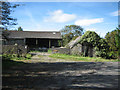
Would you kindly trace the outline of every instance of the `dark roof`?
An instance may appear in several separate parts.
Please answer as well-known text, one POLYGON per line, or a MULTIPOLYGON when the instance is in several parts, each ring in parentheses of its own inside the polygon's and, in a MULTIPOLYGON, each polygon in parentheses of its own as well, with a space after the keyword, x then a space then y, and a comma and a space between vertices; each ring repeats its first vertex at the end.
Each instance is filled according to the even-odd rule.
POLYGON ((9 33, 8 38, 42 38, 55 39, 62 39, 61 34, 60 32, 54 31, 6 31, 9 33))

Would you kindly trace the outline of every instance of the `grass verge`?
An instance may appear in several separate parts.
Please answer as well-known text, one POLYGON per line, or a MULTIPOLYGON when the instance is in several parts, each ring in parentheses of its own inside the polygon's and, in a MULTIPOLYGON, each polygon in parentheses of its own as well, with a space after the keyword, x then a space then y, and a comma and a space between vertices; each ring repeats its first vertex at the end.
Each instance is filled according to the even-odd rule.
POLYGON ((52 52, 52 50, 50 49, 48 49, 48 53, 51 54, 52 52))
POLYGON ((83 57, 74 55, 70 55, 62 54, 56 53, 58 54, 52 54, 48 57, 59 59, 63 59, 71 61, 77 61, 90 62, 120 62, 120 60, 114 59, 105 59, 98 57, 83 57))

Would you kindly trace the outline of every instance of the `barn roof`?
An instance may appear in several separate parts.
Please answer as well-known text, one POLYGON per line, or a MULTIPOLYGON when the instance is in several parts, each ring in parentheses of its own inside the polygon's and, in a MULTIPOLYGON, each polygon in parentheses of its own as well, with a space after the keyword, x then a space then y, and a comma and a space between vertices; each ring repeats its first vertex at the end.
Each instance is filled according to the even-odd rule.
POLYGON ((81 36, 78 37, 74 40, 70 41, 66 46, 67 47, 72 48, 78 43, 81 38, 81 36))
POLYGON ((61 34, 60 32, 54 31, 6 31, 9 35, 8 34, 8 38, 18 38, 16 39, 25 38, 40 38, 53 39, 62 39, 61 34))

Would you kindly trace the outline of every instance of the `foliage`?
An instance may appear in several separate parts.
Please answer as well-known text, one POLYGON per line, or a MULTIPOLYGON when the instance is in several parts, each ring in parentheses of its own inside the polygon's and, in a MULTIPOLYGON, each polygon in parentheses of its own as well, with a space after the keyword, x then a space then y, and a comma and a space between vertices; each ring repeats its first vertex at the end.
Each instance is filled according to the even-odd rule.
POLYGON ((26 54, 25 58, 27 59, 31 59, 32 55, 30 54, 26 54))
POLYGON ((75 36, 71 39, 74 40, 79 36, 75 36))
POLYGON ((118 46, 119 41, 117 41, 118 36, 116 36, 117 34, 117 30, 113 30, 112 32, 108 32, 105 37, 106 41, 110 47, 109 49, 109 53, 108 53, 111 58, 117 58, 117 54, 119 45, 118 46), (118 43, 117 44, 117 42, 118 42, 118 43))
POLYGON ((1 16, 2 18, 1 22, 5 29, 10 25, 16 25, 16 20, 18 20, 10 16, 12 11, 13 11, 13 9, 17 7, 18 5, 19 7, 19 4, 15 4, 13 5, 9 2, 2 2, 2 4, 0 6, 2 12, 1 16))
POLYGON ((12 56, 13 55, 8 55, 4 54, 3 56, 2 54, 2 59, 5 60, 11 60, 12 56))
POLYGON ((88 32, 84 32, 86 33, 81 37, 79 42, 77 42, 81 44, 85 47, 84 48, 83 56, 88 56, 88 52, 89 48, 98 46, 99 42, 99 41, 101 38, 100 37, 96 32, 92 31, 86 31, 88 32))
POLYGON ((18 27, 18 31, 22 31, 24 30, 20 27, 18 27))
POLYGON ((61 31, 62 36, 63 40, 63 46, 67 45, 71 40, 77 38, 77 37, 82 35, 83 33, 83 28, 81 26, 75 25, 68 25, 64 27, 61 31))
POLYGON ((33 52, 42 52, 38 50, 31 50, 30 52, 32 53, 33 52))
POLYGON ((51 54, 52 52, 51 48, 50 50, 49 48, 48 53, 51 54))
POLYGON ((95 48, 96 52, 96 56, 104 58, 109 58, 108 54, 109 46, 105 40, 106 39, 100 39, 97 46, 95 48))
POLYGON ((79 42, 83 45, 87 47, 85 48, 84 52, 84 56, 87 56, 88 54, 88 48, 91 47, 89 48, 94 47, 95 51, 95 55, 99 57, 105 58, 109 58, 108 55, 109 46, 106 41, 105 39, 100 38, 100 37, 96 32, 92 31, 87 31, 81 38, 79 42))
POLYGON ((69 34, 62 35, 62 37, 63 43, 62 41, 63 46, 67 45, 72 39, 73 37, 73 33, 69 33, 69 34))
POLYGON ((113 62, 117 62, 120 61, 120 60, 112 59, 104 59, 100 57, 83 57, 74 55, 70 55, 62 54, 56 53, 58 54, 52 54, 48 57, 59 59, 63 59, 69 61, 78 61, 91 62, 111 62, 109 61, 113 62))
POLYGON ((20 57, 19 58, 17 54, 3 54, 2 56, 3 60, 27 60, 31 59, 32 55, 30 54, 26 54, 23 58, 22 56, 20 57))
POLYGON ((120 29, 117 28, 117 33, 115 37, 116 45, 118 49, 118 59, 120 59, 120 29))
POLYGON ((84 45, 95 46, 97 46, 98 43, 101 38, 100 37, 96 32, 92 31, 89 31, 85 32, 85 33, 81 38, 79 42, 80 43, 84 45))
POLYGON ((60 43, 63 41, 59 40, 58 41, 58 46, 59 46, 63 45, 60 43))

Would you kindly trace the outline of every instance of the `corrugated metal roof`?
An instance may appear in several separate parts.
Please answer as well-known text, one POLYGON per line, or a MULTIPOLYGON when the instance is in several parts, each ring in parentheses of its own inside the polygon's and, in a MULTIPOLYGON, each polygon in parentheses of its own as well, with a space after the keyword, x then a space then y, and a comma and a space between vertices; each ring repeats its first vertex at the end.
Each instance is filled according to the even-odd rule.
POLYGON ((5 31, 9 33, 8 38, 42 38, 55 39, 62 39, 61 34, 60 32, 54 31, 44 31, 46 32, 42 31, 5 31))

